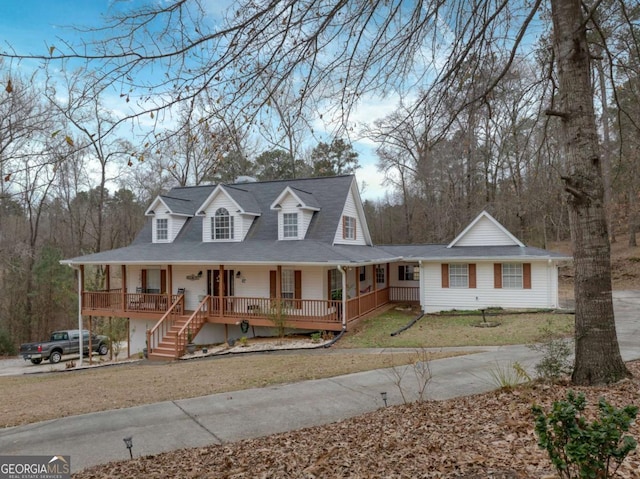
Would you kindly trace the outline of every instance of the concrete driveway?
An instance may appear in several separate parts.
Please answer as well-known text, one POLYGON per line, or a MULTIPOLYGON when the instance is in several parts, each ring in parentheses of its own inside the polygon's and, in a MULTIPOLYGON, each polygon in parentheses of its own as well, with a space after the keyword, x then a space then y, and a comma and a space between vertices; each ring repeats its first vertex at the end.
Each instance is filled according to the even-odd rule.
MULTIPOLYGON (((8 455, 70 455, 73 471, 114 460, 121 460, 129 457, 122 438, 132 436, 134 456, 155 454, 180 448, 219 444, 332 422, 374 410, 384 405, 381 394, 386 391, 389 405, 402 403, 401 393, 395 384, 393 370, 376 370, 332 378, 213 395, 192 399, 164 402, 143 406, 58 419, 0 431, 0 453, 8 455)), ((432 378, 427 390, 427 398, 442 399, 485 392, 496 388, 489 372, 498 365, 508 365, 515 361, 531 369, 540 356, 525 346, 486 347, 484 352, 430 362, 432 378)), ((617 327, 623 359, 628 360, 640 358, 640 292, 623 291, 614 294, 617 327)), ((404 394, 416 398, 418 385, 412 373, 406 375, 402 385, 404 394)))

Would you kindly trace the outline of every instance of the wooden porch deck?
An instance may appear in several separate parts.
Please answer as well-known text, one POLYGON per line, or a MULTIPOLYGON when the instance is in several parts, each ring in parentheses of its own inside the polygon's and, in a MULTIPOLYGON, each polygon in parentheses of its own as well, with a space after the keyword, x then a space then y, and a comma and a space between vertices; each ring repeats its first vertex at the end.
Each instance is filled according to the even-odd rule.
POLYGON ((149 293, 128 293, 120 291, 83 292, 82 314, 93 316, 116 316, 157 321, 154 327, 147 334, 148 349, 153 354, 164 359, 175 358, 184 354, 188 334, 195 336, 206 323, 234 325, 245 320, 253 326, 273 327, 275 318, 279 313, 289 328, 311 330, 342 331, 343 317, 347 328, 362 318, 392 302, 419 302, 418 288, 401 287, 384 287, 347 300, 345 312, 342 300, 324 300, 268 298, 227 296, 221 297, 205 296, 194 311, 186 311, 184 294, 176 295, 149 293))

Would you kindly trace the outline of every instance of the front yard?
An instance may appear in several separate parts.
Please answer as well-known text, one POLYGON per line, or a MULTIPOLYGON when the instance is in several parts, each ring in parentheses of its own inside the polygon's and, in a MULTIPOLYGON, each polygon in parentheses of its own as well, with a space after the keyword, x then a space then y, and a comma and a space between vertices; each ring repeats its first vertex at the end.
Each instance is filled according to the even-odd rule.
POLYGON ((391 348, 429 348, 459 346, 478 346, 527 344, 539 341, 544 328, 548 328, 558 337, 569 337, 573 334, 574 322, 574 315, 549 312, 526 312, 510 313, 506 311, 498 311, 496 315, 487 312, 485 318, 487 323, 500 323, 494 327, 482 327, 483 319, 479 312, 457 312, 449 314, 429 314, 424 316, 410 328, 394 337, 390 335, 405 326, 420 313, 395 308, 365 321, 354 331, 349 333, 335 345, 341 348, 368 348, 372 347, 391 348))

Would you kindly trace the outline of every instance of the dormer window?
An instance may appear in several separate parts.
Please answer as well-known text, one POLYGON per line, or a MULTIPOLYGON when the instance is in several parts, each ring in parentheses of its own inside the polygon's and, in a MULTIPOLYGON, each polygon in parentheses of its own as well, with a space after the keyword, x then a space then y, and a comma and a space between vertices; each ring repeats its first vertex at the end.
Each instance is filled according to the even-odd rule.
POLYGON ((212 219, 212 239, 215 240, 234 239, 233 230, 234 232, 234 217, 230 215, 227 209, 223 208, 219 208, 212 219))
POLYGON ((156 221, 156 240, 168 240, 168 218, 157 218, 156 221))
POLYGON ((356 218, 349 216, 343 216, 343 239, 354 240, 356 239, 356 218))
POLYGON ((298 213, 283 213, 283 238, 291 238, 298 239, 298 213))

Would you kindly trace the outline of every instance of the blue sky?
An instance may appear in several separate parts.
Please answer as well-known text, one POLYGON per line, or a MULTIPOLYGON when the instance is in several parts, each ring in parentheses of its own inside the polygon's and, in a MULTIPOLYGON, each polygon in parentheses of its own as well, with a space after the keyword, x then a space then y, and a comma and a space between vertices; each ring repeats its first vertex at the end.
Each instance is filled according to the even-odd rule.
POLYGON ((110 1, 86 0, 24 0, 22 1, 6 1, 0 2, 0 35, 1 49, 6 50, 10 44, 21 53, 46 54, 48 45, 59 43, 57 37, 73 39, 76 33, 69 27, 73 25, 80 26, 88 26, 100 24, 101 15, 105 14, 114 2, 110 1))
MULTIPOLYGON (((124 10, 136 5, 143 5, 145 0, 26 0, 0 1, 0 51, 8 51, 12 46, 19 54, 47 55, 49 46, 59 46, 62 38, 74 43, 78 38, 78 34, 72 27, 94 27, 102 24, 104 17, 118 10, 124 10)), ((354 143, 354 147, 358 152, 361 166, 356 175, 359 183, 365 182, 367 186, 362 195, 364 199, 379 199, 386 191, 381 185, 382 177, 376 170, 375 146, 370 143, 362 141, 354 143)), ((354 116, 355 121, 360 124, 390 113, 396 101, 390 100, 383 102, 373 100, 369 102, 364 102, 354 116)), ((26 74, 29 68, 37 66, 35 62, 22 61, 19 68, 26 74)), ((215 8, 220 8, 227 0, 210 0, 209 4, 210 12, 215 8)))

